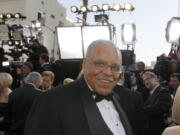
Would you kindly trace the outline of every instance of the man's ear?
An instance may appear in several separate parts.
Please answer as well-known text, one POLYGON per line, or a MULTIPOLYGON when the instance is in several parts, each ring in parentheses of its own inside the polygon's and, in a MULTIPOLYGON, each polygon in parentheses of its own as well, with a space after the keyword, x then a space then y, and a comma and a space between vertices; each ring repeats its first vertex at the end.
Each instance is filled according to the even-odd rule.
POLYGON ((87 59, 85 58, 84 57, 82 65, 82 69, 84 69, 87 63, 87 59))
POLYGON ((41 83, 36 82, 35 84, 34 82, 35 87, 38 88, 41 86, 41 83))

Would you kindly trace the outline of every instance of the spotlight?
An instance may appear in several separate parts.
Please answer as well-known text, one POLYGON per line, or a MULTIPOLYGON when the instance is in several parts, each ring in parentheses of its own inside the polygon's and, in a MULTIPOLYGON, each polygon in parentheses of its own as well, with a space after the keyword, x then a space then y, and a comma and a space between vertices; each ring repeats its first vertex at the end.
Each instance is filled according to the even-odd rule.
POLYGON ((3 61, 2 64, 3 67, 6 67, 10 65, 9 62, 10 61, 3 61))
POLYGON ((125 7, 125 10, 133 11, 134 9, 134 8, 131 3, 126 3, 124 7, 125 7))
POLYGON ((20 46, 21 43, 20 40, 16 40, 15 43, 16 46, 20 46))
POLYGON ((81 6, 80 10, 82 11, 80 12, 86 12, 87 10, 88 9, 84 6, 81 6))
POLYGON ((168 22, 166 30, 166 38, 167 42, 174 43, 179 43, 180 37, 180 17, 173 17, 173 19, 172 17, 170 21, 168 21, 168 22))
POLYGON ((42 30, 41 26, 39 29, 38 27, 38 31, 42 31, 42 30))
POLYGON ((15 13, 14 16, 17 20, 18 19, 22 17, 23 16, 19 13, 15 13))
POLYGON ((103 12, 104 11, 108 11, 110 8, 108 4, 103 4, 102 7, 103 12))
POLYGON ((114 5, 113 3, 113 8, 115 11, 119 11, 121 8, 120 4, 116 3, 114 5))
POLYGON ((35 24, 33 22, 31 26, 33 28, 35 28, 35 24))
POLYGON ((35 25, 35 28, 37 28, 41 27, 41 23, 38 21, 36 21, 34 25, 35 25))
POLYGON ((75 6, 71 6, 71 12, 76 13, 74 12, 78 12, 78 8, 75 6))
POLYGON ((0 19, 4 19, 4 14, 2 13, 0 13, 0 19))
POLYGON ((135 42, 136 38, 136 28, 135 24, 123 24, 121 28, 121 30, 122 40, 124 44, 133 44, 135 42))
POLYGON ((8 43, 9 46, 13 46, 14 45, 14 41, 13 40, 9 40, 8 43))
POLYGON ((92 12, 97 12, 99 9, 100 8, 96 5, 93 5, 91 8, 92 12))
POLYGON ((11 13, 7 13, 6 16, 7 19, 9 19, 13 18, 13 15, 11 13))

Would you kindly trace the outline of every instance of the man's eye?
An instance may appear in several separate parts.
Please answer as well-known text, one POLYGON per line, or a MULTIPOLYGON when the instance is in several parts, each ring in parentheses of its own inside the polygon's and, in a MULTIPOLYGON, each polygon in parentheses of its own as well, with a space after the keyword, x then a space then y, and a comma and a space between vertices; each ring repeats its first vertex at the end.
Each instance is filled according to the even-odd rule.
POLYGON ((96 63, 94 64, 98 67, 104 67, 106 65, 103 63, 96 63))
POLYGON ((120 70, 119 66, 111 66, 111 70, 114 71, 119 71, 120 70))

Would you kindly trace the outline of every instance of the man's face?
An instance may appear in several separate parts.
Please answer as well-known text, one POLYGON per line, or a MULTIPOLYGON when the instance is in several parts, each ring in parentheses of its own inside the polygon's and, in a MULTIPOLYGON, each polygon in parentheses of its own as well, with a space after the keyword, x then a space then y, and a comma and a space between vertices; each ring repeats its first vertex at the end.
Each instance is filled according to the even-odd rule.
POLYGON ((170 65, 170 69, 171 73, 175 73, 177 71, 177 67, 176 63, 173 63, 170 65))
POLYGON ((39 61, 39 63, 42 64, 44 63, 44 61, 40 56, 39 61))
POLYGON ((144 64, 140 62, 139 64, 138 62, 138 71, 141 71, 139 72, 144 71, 144 64))
POLYGON ((43 76, 42 87, 43 90, 46 90, 52 86, 53 82, 49 76, 43 76))
POLYGON ((95 48, 89 57, 83 60, 83 72, 86 79, 88 83, 91 87, 94 90, 98 93, 104 95, 106 95, 110 93, 117 83, 119 79, 119 73, 116 73, 120 71, 120 60, 121 60, 116 49, 108 46, 99 46, 95 48))
POLYGON ((38 47, 38 43, 36 41, 32 41, 32 44, 34 47, 38 47))
POLYGON ((131 86, 135 86, 136 84, 136 77, 135 76, 131 76, 130 78, 130 82, 131 86))
POLYGON ((31 71, 28 66, 27 67, 24 63, 21 69, 23 74, 27 74, 27 73, 31 72, 31 71))
POLYGON ((179 87, 180 83, 180 82, 177 77, 170 77, 170 84, 172 88, 177 89, 179 87))
POLYGON ((151 90, 150 91, 154 89, 155 87, 155 82, 157 81, 156 78, 153 77, 149 75, 143 75, 143 77, 142 78, 145 85, 147 89, 151 90))

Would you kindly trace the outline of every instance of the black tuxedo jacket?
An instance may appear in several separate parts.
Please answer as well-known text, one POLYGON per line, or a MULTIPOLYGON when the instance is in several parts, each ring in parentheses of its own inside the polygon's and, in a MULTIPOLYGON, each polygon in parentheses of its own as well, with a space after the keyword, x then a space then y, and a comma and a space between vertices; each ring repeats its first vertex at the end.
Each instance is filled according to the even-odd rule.
POLYGON ((148 121, 149 124, 148 129, 146 133, 148 135, 161 135, 166 126, 165 121, 164 123, 165 117, 165 115, 169 113, 169 110, 171 106, 172 102, 172 100, 170 94, 168 90, 160 86, 156 88, 156 89, 150 97, 146 100, 145 105, 145 114, 147 115, 148 121))
POLYGON ((14 135, 19 134, 17 135, 22 135, 24 130, 25 121, 33 103, 34 99, 42 93, 39 89, 37 89, 31 84, 25 84, 22 88, 18 88, 16 89, 9 95, 8 108, 9 129, 9 134, 7 135, 14 135))
POLYGON ((146 101, 149 95, 149 91, 146 87, 142 86, 138 86, 137 91, 141 93, 144 101, 146 101))
MULTIPOLYGON (((51 135, 49 134, 56 135, 113 135, 105 123, 92 96, 88 87, 83 77, 67 85, 58 87, 47 92, 42 95, 40 99, 35 102, 31 110, 26 122, 25 130, 24 135, 51 135)), ((134 96, 130 93, 119 86, 118 86, 113 90, 117 93, 114 95, 119 97, 115 98, 115 103, 119 102, 120 104, 116 105, 119 112, 120 117, 125 129, 127 135, 139 135, 138 133, 140 128, 139 123, 139 117, 137 117, 141 114, 135 111, 140 111, 140 107, 138 107, 140 104, 139 100, 136 100, 134 96)))

